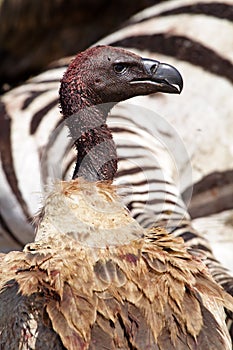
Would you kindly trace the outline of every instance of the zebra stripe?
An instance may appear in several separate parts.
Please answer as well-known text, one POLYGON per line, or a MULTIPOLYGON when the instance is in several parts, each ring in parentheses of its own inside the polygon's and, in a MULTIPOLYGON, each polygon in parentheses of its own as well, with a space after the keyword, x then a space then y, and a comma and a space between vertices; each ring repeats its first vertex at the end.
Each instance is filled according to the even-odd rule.
POLYGON ((224 77, 233 83, 233 66, 230 60, 223 58, 212 50, 199 43, 194 40, 191 40, 186 37, 166 34, 154 34, 152 35, 140 35, 128 37, 111 43, 112 46, 117 46, 137 49, 138 50, 149 50, 153 53, 161 53, 165 55, 177 58, 197 66, 200 66, 207 71, 224 77))
POLYGON ((130 22, 132 23, 136 21, 138 23, 154 18, 158 17, 175 15, 184 14, 200 14, 214 17, 222 19, 226 19, 233 22, 232 0, 229 1, 221 2, 222 1, 210 2, 206 2, 208 1, 203 2, 189 1, 187 5, 183 6, 175 7, 175 3, 173 0, 174 8, 169 2, 168 6, 163 4, 162 6, 166 8, 167 6, 171 8, 167 10, 163 10, 158 13, 159 6, 156 6, 155 10, 156 10, 154 14, 151 14, 151 7, 148 16, 146 16, 148 10, 145 10, 140 13, 140 15, 135 15, 130 22), (138 18, 142 16, 143 13, 146 13, 142 19, 138 18))

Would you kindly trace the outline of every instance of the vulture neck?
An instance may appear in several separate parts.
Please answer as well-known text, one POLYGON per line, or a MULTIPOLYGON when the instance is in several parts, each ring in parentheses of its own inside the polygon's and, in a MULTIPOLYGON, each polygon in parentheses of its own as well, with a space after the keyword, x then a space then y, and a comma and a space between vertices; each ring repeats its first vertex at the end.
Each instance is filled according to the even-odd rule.
POLYGON ((112 181, 117 170, 117 156, 115 143, 113 141, 111 132, 106 123, 106 120, 109 112, 114 105, 114 103, 103 103, 99 97, 91 89, 84 87, 80 81, 80 90, 72 88, 72 85, 62 82, 60 92, 60 101, 64 118, 67 125, 70 131, 70 135, 74 142, 77 152, 77 160, 73 176, 73 179, 81 177, 90 182, 105 181, 112 181))

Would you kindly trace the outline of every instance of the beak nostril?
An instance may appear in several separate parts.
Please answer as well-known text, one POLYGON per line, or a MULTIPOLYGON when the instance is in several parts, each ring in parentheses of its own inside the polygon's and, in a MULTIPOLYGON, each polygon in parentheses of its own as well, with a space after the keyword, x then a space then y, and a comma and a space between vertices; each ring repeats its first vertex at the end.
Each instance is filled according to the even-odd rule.
POLYGON ((147 72, 148 73, 152 75, 155 74, 156 71, 158 67, 160 62, 158 61, 153 60, 149 59, 143 58, 143 63, 145 68, 147 72))
POLYGON ((158 64, 154 64, 153 66, 152 64, 150 71, 151 69, 151 74, 155 74, 156 71, 158 67, 158 64))

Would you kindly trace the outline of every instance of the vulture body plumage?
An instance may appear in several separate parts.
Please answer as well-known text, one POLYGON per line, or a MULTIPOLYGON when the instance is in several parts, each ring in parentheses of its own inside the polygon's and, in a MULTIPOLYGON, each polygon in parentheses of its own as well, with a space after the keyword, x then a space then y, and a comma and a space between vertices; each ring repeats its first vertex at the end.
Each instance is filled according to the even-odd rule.
POLYGON ((80 53, 70 65, 61 82, 60 97, 62 112, 78 153, 77 161, 72 181, 57 183, 47 197, 37 219, 36 242, 27 244, 22 252, 12 252, 0 255, 0 349, 49 349, 90 350, 117 349, 190 350, 199 349, 208 350, 231 349, 231 342, 225 322, 224 307, 233 311, 233 299, 211 277, 200 257, 192 255, 186 248, 182 239, 173 237, 164 230, 156 228, 144 229, 129 214, 122 202, 113 183, 117 167, 117 160, 114 142, 106 122, 107 114, 114 104, 134 96, 159 92, 180 93, 183 83, 179 72, 172 66, 152 60, 142 58, 127 51, 106 46, 98 46, 80 53))

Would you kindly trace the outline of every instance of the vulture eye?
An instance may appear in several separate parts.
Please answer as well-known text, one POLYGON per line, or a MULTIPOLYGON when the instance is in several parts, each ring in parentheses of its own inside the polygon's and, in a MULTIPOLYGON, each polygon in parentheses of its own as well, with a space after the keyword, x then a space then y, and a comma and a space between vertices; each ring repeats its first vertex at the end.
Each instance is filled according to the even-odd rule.
POLYGON ((119 73, 123 73, 127 70, 127 66, 126 65, 121 63, 118 63, 114 65, 114 71, 119 74, 119 73))

